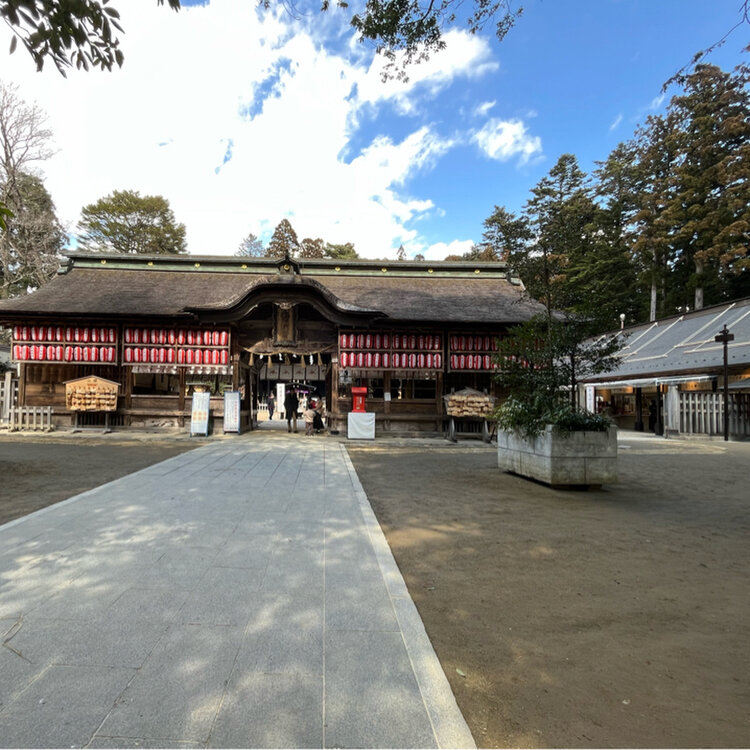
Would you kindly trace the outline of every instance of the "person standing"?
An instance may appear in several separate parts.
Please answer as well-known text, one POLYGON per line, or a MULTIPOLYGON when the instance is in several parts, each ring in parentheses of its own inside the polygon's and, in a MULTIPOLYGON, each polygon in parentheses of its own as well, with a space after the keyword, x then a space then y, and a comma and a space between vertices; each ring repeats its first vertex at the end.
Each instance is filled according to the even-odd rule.
POLYGON ((285 413, 288 425, 288 432, 292 432, 292 420, 294 424, 294 432, 297 433, 297 411, 299 407, 299 399, 294 389, 289 389, 285 398, 284 405, 285 413))
POLYGON ((269 414, 269 420, 272 420, 275 407, 275 397, 272 391, 268 398, 267 403, 268 410, 269 414))

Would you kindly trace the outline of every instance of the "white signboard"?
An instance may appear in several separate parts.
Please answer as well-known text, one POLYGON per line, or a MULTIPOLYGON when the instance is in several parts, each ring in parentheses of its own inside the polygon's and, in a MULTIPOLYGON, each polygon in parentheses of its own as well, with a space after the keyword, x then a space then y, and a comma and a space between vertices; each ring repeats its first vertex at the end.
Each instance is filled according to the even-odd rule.
POLYGON ((208 427, 210 404, 210 393, 206 392, 194 392, 192 400, 190 435, 208 435, 208 427))
POLYGON ((224 391, 224 409, 223 432, 226 433, 231 432, 239 434, 241 432, 240 425, 240 395, 239 391, 224 391))

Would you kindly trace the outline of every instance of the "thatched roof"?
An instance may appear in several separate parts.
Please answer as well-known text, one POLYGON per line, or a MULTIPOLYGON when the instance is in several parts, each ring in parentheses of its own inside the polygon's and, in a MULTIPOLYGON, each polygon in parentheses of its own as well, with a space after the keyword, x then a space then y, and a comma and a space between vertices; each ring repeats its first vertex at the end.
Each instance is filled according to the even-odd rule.
POLYGON ((297 261, 204 256, 127 256, 72 253, 67 267, 49 284, 26 297, 0 302, 0 321, 45 316, 187 318, 211 311, 230 311, 260 292, 278 294, 279 298, 297 289, 318 295, 341 313, 388 318, 393 321, 436 321, 454 323, 506 324, 526 320, 541 309, 526 298, 519 280, 511 279, 504 264, 307 260, 297 261))

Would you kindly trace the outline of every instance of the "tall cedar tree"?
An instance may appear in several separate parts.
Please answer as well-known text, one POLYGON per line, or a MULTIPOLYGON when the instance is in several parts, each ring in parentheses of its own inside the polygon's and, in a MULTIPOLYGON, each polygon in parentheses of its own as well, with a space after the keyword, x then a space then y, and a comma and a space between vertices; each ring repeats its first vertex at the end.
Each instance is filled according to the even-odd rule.
POLYGON ((290 257, 294 257, 299 253, 300 245, 295 231, 289 221, 286 218, 281 220, 275 229, 267 249, 267 256, 277 258, 290 257))
POLYGON ((79 233, 79 245, 81 249, 96 252, 107 252, 137 254, 178 254, 186 252, 185 225, 177 223, 167 200, 160 196, 141 196, 138 191, 116 191, 83 208, 81 220, 78 225, 79 233))
POLYGON ((672 198, 665 210, 665 219, 673 230, 678 262, 691 269, 689 283, 694 292, 694 308, 701 309, 706 298, 711 302, 721 301, 722 278, 729 274, 739 274, 750 268, 747 250, 750 239, 750 95, 747 88, 750 81, 750 68, 741 65, 734 74, 727 73, 712 65, 699 65, 685 80, 685 93, 672 98, 669 108, 675 119, 675 137, 678 141, 681 157, 673 173, 674 188, 672 198))

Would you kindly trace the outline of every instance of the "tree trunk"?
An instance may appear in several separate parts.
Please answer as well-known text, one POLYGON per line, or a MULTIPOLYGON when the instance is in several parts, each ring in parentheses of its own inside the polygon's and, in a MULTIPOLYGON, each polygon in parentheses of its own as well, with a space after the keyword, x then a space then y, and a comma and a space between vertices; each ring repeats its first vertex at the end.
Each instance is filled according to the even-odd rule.
POLYGON ((695 261, 695 265, 697 280, 697 285, 695 290, 694 305, 694 309, 698 310, 702 309, 704 304, 703 285, 702 279, 703 275, 704 267, 703 261, 696 258, 695 261))

